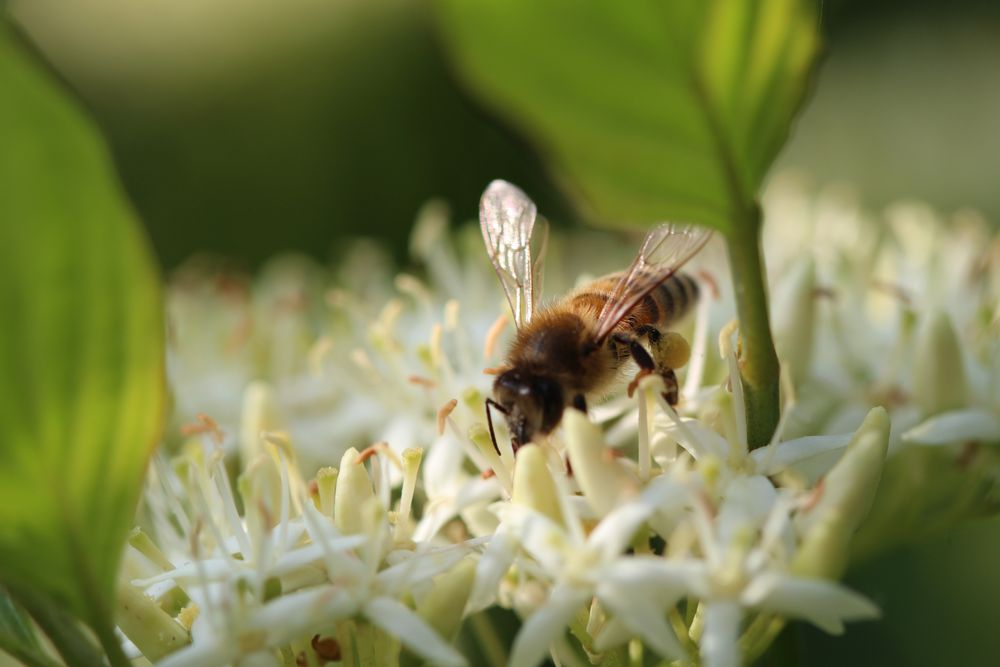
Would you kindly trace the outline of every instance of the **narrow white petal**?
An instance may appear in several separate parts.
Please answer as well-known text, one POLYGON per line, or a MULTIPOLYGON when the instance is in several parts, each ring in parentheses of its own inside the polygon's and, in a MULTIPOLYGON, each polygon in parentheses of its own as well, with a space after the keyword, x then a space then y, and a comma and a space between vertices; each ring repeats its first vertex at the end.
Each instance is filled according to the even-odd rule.
POLYGON ((567 586, 558 586, 552 590, 548 600, 529 617, 522 626, 513 644, 509 663, 510 667, 534 667, 542 661, 549 651, 549 646, 561 636, 574 617, 592 597, 589 592, 571 588, 567 586))
POLYGON ((467 606, 467 613, 483 610, 495 601, 499 582, 510 567, 514 559, 517 547, 517 543, 513 538, 502 531, 498 531, 491 540, 477 566, 473 587, 467 606))
MULTIPOLYGON (((729 457, 731 447, 728 441, 716 432, 695 419, 689 418, 681 418, 679 422, 675 421, 662 429, 663 432, 669 434, 697 460, 710 455, 724 460, 729 457)), ((666 406, 665 402, 661 400, 661 407, 666 406)))
POLYGON ((765 477, 757 475, 748 477, 738 477, 731 482, 725 493, 725 499, 715 520, 718 537, 723 547, 728 547, 734 537, 749 530, 755 531, 762 526, 777 501, 777 493, 772 482, 765 477))
POLYGON ((379 585, 385 593, 394 594, 409 586, 426 580, 438 575, 451 568, 470 552, 464 545, 422 553, 418 552, 406 559, 379 572, 376 576, 379 585))
POLYGON ((822 455, 844 449, 851 440, 853 433, 846 434, 811 436, 803 437, 755 449, 750 454, 757 465, 757 470, 759 474, 770 476, 784 469, 822 455))
POLYGON ((557 573, 562 569, 565 559, 565 555, 573 549, 570 536, 556 523, 540 513, 521 505, 511 504, 505 510, 503 516, 503 524, 517 540, 519 544, 551 573, 557 573))
POLYGON ((371 600, 364 606, 364 615, 374 624, 399 639, 407 648, 433 664, 445 667, 464 667, 467 663, 464 657, 452 646, 439 637, 431 627, 413 611, 398 601, 387 597, 380 597, 371 600))
MULTIPOLYGON (((272 576, 282 576, 300 568, 324 560, 324 548, 317 544, 309 544, 292 550, 285 552, 267 572, 272 576)), ((333 550, 347 550, 355 548, 365 543, 368 539, 362 535, 353 535, 339 538, 329 546, 333 550)))
POLYGON ((620 506, 608 514, 589 535, 587 539, 587 547, 599 549, 603 560, 608 560, 617 556, 623 552, 640 526, 656 511, 668 512, 682 508, 687 501, 690 491, 688 487, 665 475, 653 479, 636 499, 620 506))
POLYGON ((597 595, 600 603, 627 627, 631 632, 640 637, 663 657, 674 659, 682 659, 684 652, 673 631, 664 619, 665 611, 676 602, 676 598, 658 597, 652 587, 641 588, 620 586, 610 581, 598 586, 597 595))
POLYGON ((704 604, 705 624, 700 643, 700 650, 704 667, 740 667, 741 662, 738 641, 743 612, 738 603, 727 601, 712 601, 704 604))
POLYGON ((241 573, 253 571, 252 563, 232 559, 214 558, 200 561, 200 563, 186 563, 173 569, 151 577, 131 580, 130 584, 142 588, 168 580, 174 580, 181 583, 193 581, 197 583, 219 581, 227 581, 241 573))
POLYGON ((977 409, 968 409, 942 413, 924 421, 901 435, 904 442, 922 445, 940 445, 972 441, 985 442, 1000 442, 1000 417, 988 411, 977 409))
POLYGON ((665 608, 673 604, 682 597, 689 594, 699 598, 708 595, 707 567, 704 563, 692 560, 674 561, 652 556, 631 556, 620 558, 602 568, 600 575, 602 586, 607 585, 637 595, 654 596, 662 602, 665 608))
POLYGON ((833 582, 772 573, 759 576, 743 591, 742 600, 747 606, 753 606, 789 617, 807 620, 830 634, 840 634, 843 630, 843 621, 874 619, 881 615, 876 605, 865 597, 833 582))
POLYGON ((318 588, 307 589, 282 595, 264 605, 247 619, 245 626, 246 630, 268 632, 268 645, 275 645, 291 641, 297 637, 314 631, 337 620, 349 617, 356 613, 357 605, 343 589, 331 585, 318 588))
POLYGON ((590 534, 587 539, 587 548, 599 549, 603 560, 608 560, 617 556, 623 552, 629 544, 636 532, 652 512, 653 508, 646 504, 633 502, 620 506, 607 515, 590 534))

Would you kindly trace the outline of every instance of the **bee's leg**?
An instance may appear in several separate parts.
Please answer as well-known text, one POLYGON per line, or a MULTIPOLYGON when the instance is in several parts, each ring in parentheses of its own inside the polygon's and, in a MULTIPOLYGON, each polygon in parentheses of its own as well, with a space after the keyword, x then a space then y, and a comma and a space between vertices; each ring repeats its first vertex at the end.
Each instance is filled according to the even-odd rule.
POLYGON ((674 369, 666 369, 660 372, 665 382, 666 389, 663 393, 664 398, 670 406, 676 406, 679 402, 679 384, 674 369))
POLYGON ((664 399, 671 405, 677 405, 679 401, 679 385, 675 369, 685 366, 690 356, 690 346, 684 337, 675 332, 669 331, 665 333, 650 325, 644 325, 635 329, 638 334, 646 336, 650 343, 651 354, 647 354, 653 363, 653 367, 646 372, 645 366, 640 365, 643 369, 629 386, 629 396, 633 393, 642 377, 649 372, 657 372, 663 379, 665 384, 664 399))
POLYGON ((637 387, 640 380, 644 377, 656 371, 657 367, 651 355, 639 342, 637 338, 632 337, 619 333, 612 336, 612 341, 619 345, 625 346, 632 357, 640 368, 639 372, 628 386, 628 396, 631 397, 637 387))
POLYGON ((586 400, 583 394, 576 394, 572 400, 572 406, 576 409, 585 414, 587 413, 587 405, 586 400))
POLYGON ((636 329, 636 333, 641 336, 645 336, 649 340, 650 344, 654 346, 658 345, 662 336, 662 332, 656 327, 647 324, 641 326, 636 329))
POLYGON ((627 347, 630 354, 642 371, 643 370, 649 372, 655 370, 656 366, 648 351, 639 343, 638 339, 622 334, 614 334, 611 339, 616 343, 627 347))

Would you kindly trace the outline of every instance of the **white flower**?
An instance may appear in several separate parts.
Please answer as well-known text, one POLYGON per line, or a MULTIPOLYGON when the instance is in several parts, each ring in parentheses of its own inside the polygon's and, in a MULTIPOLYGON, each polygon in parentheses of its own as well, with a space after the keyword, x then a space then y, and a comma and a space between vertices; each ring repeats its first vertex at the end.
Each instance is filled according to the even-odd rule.
POLYGON ((511 664, 517 667, 536 665, 580 610, 594 598, 631 632, 666 657, 680 658, 685 654, 664 617, 670 603, 664 601, 656 582, 644 579, 646 558, 623 554, 635 533, 652 513, 683 506, 685 495, 675 482, 667 477, 660 477, 649 485, 638 498, 615 509, 585 536, 581 518, 573 513, 571 503, 564 504, 565 513, 562 525, 532 509, 514 503, 502 510, 503 519, 497 533, 509 537, 530 555, 537 567, 523 566, 533 578, 545 580, 551 588, 547 601, 531 612, 513 645, 511 664))
MULTIPOLYGON (((499 422, 501 454, 495 452, 486 430, 483 402, 493 380, 482 369, 498 365, 511 322, 475 230, 448 243, 442 212, 430 207, 414 231, 412 249, 427 270, 423 278, 362 275, 378 262, 365 254, 361 269, 345 268, 338 288, 312 264, 289 260, 275 264, 199 337, 190 333, 200 318, 211 318, 214 291, 174 295, 178 324, 171 375, 180 410, 175 420, 199 419, 179 460, 158 458, 146 501, 149 528, 172 564, 131 579, 137 587, 180 586, 197 606, 191 644, 167 657, 168 666, 253 659, 262 663, 296 649, 313 633, 338 633, 353 622, 386 639, 379 644, 390 664, 396 639, 426 660, 446 665, 464 662, 430 615, 458 590, 446 615, 455 620, 497 604, 513 607, 524 619, 510 658, 517 667, 563 652, 568 625, 588 651, 613 651, 633 637, 665 657, 725 666, 766 649, 776 623, 802 617, 834 632, 847 620, 870 617, 875 609, 861 597, 817 576, 836 576, 824 555, 839 557, 869 505, 885 448, 841 458, 851 436, 806 434, 794 420, 794 391, 771 445, 749 452, 732 328, 721 326, 733 316, 725 276, 716 275, 722 296, 703 300, 692 325, 682 325, 694 343, 678 411, 664 402, 659 378, 646 377, 635 400, 617 395, 591 409, 594 422, 572 408, 545 442, 520 448, 516 460, 499 422), (234 330, 244 331, 238 356, 205 364, 210 371, 199 377, 198 363, 221 353, 234 330), (239 451, 238 503, 226 475, 225 455, 239 451), (845 461, 863 468, 863 483, 853 485, 845 461), (709 352, 718 328, 724 329, 719 357, 709 352), (351 444, 377 442, 359 453, 351 444), (309 484, 300 475, 320 468, 309 484)), ((550 253, 549 282, 559 294, 578 272, 551 264, 585 256, 585 244, 572 252, 550 253)), ((594 274, 623 264, 600 246, 604 258, 583 260, 594 274)), ((810 340, 785 343, 806 350, 810 340)))
MULTIPOLYGON (((158 457, 146 502, 172 561, 180 565, 129 583, 147 589, 168 583, 181 587, 197 605, 198 615, 191 628, 193 643, 169 655, 161 664, 173 666, 222 664, 249 656, 266 656, 271 650, 327 628, 338 621, 360 617, 389 633, 418 655, 441 665, 463 665, 466 661, 417 614, 399 600, 408 594, 425 595, 435 577, 451 568, 477 546, 476 541, 441 547, 395 543, 392 526, 382 503, 384 483, 373 485, 356 450, 348 450, 342 462, 333 518, 317 509, 289 456, 287 442, 272 433, 264 447, 269 453, 248 469, 239 482, 246 516, 240 517, 222 462, 221 451, 208 442, 193 441, 183 459, 171 466, 158 457), (345 535, 334 524, 357 529, 345 535)), ((390 465, 388 452, 375 452, 381 466, 390 465)), ((407 485, 411 490, 418 470, 407 473, 407 485)))
POLYGON ((964 442, 966 436, 984 442, 998 441, 997 419, 1000 336, 1000 242, 976 213, 960 210, 947 225, 925 205, 909 202, 892 205, 877 217, 862 211, 851 192, 830 188, 811 198, 793 176, 777 177, 766 195, 765 247, 774 279, 773 319, 782 359, 792 363, 800 402, 788 426, 790 432, 839 432, 853 427, 872 405, 883 405, 892 413, 893 425, 890 453, 899 450, 905 432, 907 442, 944 442, 947 429, 958 428, 950 442, 964 442), (956 412, 943 422, 924 424, 944 410, 956 412), (935 396, 947 396, 950 406, 942 411, 935 396), (782 349, 783 341, 795 344, 782 349))

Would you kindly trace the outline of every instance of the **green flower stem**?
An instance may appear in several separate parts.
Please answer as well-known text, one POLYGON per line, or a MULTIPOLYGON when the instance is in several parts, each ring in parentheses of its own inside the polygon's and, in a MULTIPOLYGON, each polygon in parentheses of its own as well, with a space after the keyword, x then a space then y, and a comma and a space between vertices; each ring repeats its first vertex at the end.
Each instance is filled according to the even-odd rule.
POLYGON ((119 625, 124 633, 142 652, 144 656, 154 662, 191 642, 189 633, 153 600, 146 596, 144 592, 125 582, 119 589, 116 615, 119 625))
POLYGON ((745 213, 746 218, 734 225, 727 239, 727 248, 732 275, 741 335, 740 368, 746 410, 748 447, 754 449, 768 444, 779 421, 779 363, 771 334, 763 262, 760 245, 761 210, 755 205, 745 213))

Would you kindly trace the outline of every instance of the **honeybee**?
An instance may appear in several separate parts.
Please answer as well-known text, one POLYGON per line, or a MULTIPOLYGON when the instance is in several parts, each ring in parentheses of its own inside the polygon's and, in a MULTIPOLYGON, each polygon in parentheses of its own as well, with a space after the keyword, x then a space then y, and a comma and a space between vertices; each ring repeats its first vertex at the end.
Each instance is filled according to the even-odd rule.
POLYGON ((705 245, 712 232, 688 225, 666 223, 648 232, 635 259, 626 270, 600 278, 541 308, 538 301, 548 224, 538 219, 536 206, 518 187, 497 179, 488 186, 480 201, 480 221, 486 248, 511 308, 517 329, 503 366, 498 369, 492 396, 484 401, 492 443, 499 453, 492 418, 492 408, 505 416, 514 449, 556 429, 567 406, 586 412, 588 398, 599 396, 609 389, 630 357, 641 369, 629 388, 630 393, 644 374, 659 373, 665 381, 667 401, 677 404, 678 386, 674 369, 685 365, 689 351, 685 340, 665 327, 681 318, 699 298, 698 282, 677 270, 705 245))

